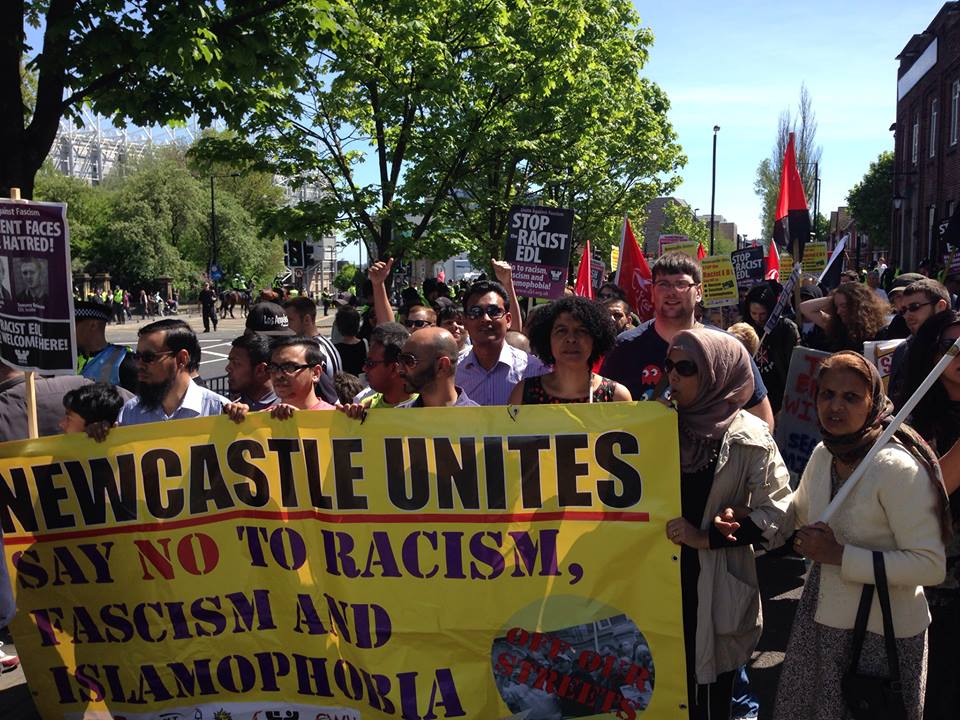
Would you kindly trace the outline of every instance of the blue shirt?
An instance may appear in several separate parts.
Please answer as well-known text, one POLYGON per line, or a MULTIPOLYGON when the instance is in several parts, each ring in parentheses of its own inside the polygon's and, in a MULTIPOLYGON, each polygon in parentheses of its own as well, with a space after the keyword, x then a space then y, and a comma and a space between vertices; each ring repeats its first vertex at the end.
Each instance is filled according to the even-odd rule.
POLYGON ((135 397, 125 403, 118 418, 118 426, 124 426, 171 420, 220 415, 223 411, 223 405, 230 403, 228 399, 191 381, 188 385, 187 391, 180 405, 168 416, 161 405, 155 408, 149 409, 142 406, 139 397, 135 397))
POLYGON ((485 369, 480 365, 473 348, 457 366, 455 378, 457 386, 462 387, 470 399, 481 406, 506 405, 514 385, 526 378, 544 374, 547 370, 540 360, 504 342, 498 360, 490 370, 485 369))

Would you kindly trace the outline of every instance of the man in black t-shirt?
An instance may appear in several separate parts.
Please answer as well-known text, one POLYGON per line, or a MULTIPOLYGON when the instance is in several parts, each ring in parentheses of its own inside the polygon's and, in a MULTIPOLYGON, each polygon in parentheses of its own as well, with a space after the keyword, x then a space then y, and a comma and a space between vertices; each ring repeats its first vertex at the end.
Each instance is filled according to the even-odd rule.
POLYGON ((204 329, 205 334, 210 332, 210 325, 212 321, 214 332, 217 328, 217 315, 216 310, 217 294, 211 287, 210 283, 205 283, 203 288, 199 294, 198 300, 201 307, 204 329))
MULTIPOLYGON (((653 399, 659 388, 667 386, 663 366, 671 341, 676 333, 696 326, 694 312, 696 304, 702 298, 700 266, 684 253, 668 253, 657 260, 652 269, 653 289, 654 319, 620 335, 615 346, 605 358, 600 374, 627 387, 635 400, 653 399)), ((751 362, 755 386, 754 394, 745 409, 767 422, 772 432, 774 420, 766 389, 755 364, 751 362)), ((721 332, 719 328, 704 326, 721 332)))

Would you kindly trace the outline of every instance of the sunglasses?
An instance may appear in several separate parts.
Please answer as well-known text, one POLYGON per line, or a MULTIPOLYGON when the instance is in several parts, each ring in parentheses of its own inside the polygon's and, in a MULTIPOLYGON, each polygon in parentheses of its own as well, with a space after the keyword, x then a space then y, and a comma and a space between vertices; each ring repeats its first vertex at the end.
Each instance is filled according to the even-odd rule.
POLYGON ((673 361, 668 358, 664 362, 664 370, 669 374, 675 370, 677 374, 683 377, 691 377, 698 374, 698 369, 695 363, 690 360, 683 360, 676 362, 673 361))
POLYGON ((419 360, 416 356, 411 353, 400 353, 397 359, 399 363, 405 367, 411 368, 416 366, 419 362, 419 360))
POLYGON ((924 306, 933 305, 933 302, 925 302, 921 303, 911 303, 902 307, 899 311, 900 316, 904 315, 908 312, 912 313, 917 311, 924 306))
POLYGON ((379 360, 375 360, 368 358, 363 361, 362 366, 365 369, 370 369, 379 365, 384 364, 382 365, 392 364, 397 361, 379 360))
POLYGON ((491 304, 486 306, 475 305, 468 308, 465 312, 466 317, 473 320, 478 320, 486 316, 493 320, 499 319, 506 314, 506 310, 499 305, 491 304))
POLYGON ((287 363, 277 364, 272 362, 267 364, 267 371, 271 374, 282 374, 288 376, 294 376, 303 370, 314 366, 309 364, 287 363))
POLYGON ((162 357, 175 354, 175 351, 169 351, 154 352, 150 351, 138 352, 133 352, 129 354, 135 359, 134 360, 147 365, 152 364, 162 357))
POLYGON ((430 321, 426 320, 409 320, 409 319, 404 322, 404 325, 408 328, 415 328, 419 329, 427 327, 431 327, 435 324, 430 321))

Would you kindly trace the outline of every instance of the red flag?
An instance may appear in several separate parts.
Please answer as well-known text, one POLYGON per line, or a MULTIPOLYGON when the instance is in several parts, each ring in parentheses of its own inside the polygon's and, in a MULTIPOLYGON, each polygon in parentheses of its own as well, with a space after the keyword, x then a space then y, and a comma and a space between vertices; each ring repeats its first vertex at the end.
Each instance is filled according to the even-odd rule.
POLYGON ((769 252, 766 260, 766 264, 764 276, 765 280, 772 280, 779 281, 780 269, 780 261, 777 246, 775 241, 771 239, 769 252))
POLYGON ((625 217, 620 247, 620 257, 617 275, 617 284, 626 294, 627 300, 642 322, 653 318, 652 289, 652 273, 644 255, 636 240, 629 220, 625 217))
POLYGON ((446 270, 442 269, 438 272, 437 276, 437 280, 440 282, 445 282, 445 271, 446 270))
POLYGON ((698 260, 702 260, 706 256, 706 252, 704 246, 701 241, 698 245, 697 256, 698 260))
POLYGON ((592 299, 594 298, 594 292, 592 287, 591 266, 591 256, 589 240, 586 240, 578 272, 574 291, 576 295, 592 299))
POLYGON ((809 239, 811 228, 810 218, 802 182, 797 168, 794 139, 794 133, 790 132, 782 170, 780 191, 775 218, 774 237, 775 241, 793 251, 793 242, 798 240, 799 246, 794 260, 798 262, 802 260, 804 246, 809 239))

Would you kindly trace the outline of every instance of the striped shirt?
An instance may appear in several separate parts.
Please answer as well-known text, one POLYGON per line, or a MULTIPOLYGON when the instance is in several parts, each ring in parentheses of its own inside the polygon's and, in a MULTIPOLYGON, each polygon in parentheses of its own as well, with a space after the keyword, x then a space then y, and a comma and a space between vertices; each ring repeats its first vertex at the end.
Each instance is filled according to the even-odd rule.
POLYGON ((334 344, 327 338, 319 334, 314 337, 320 345, 322 351, 326 356, 327 360, 325 364, 325 373, 332 381, 337 373, 342 371, 342 360, 340 355, 334 344))
POLYGON ((458 364, 456 370, 456 385, 462 388, 470 399, 481 406, 506 405, 513 386, 523 379, 544 374, 548 370, 537 357, 528 354, 504 342, 497 363, 489 370, 484 369, 480 364, 473 349, 458 364))

